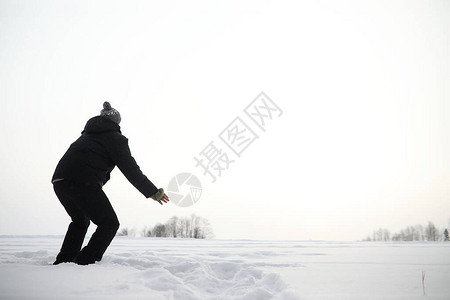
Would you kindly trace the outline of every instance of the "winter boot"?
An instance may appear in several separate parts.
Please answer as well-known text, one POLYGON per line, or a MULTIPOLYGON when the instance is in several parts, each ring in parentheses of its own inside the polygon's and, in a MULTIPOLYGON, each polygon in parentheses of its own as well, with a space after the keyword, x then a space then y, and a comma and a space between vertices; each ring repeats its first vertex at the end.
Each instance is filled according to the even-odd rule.
POLYGON ((84 265, 95 264, 95 259, 80 252, 76 257, 74 261, 76 264, 80 265, 84 265))
POLYGON ((54 261, 53 265, 58 265, 62 263, 70 263, 74 262, 76 255, 69 255, 61 253, 59 253, 56 258, 55 263, 54 261))

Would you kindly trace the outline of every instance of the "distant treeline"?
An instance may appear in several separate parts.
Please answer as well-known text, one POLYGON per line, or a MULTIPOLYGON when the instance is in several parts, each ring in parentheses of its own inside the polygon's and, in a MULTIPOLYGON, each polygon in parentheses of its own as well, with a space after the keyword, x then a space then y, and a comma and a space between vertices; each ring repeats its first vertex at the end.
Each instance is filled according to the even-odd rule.
POLYGON ((424 226, 419 224, 414 226, 409 226, 397 233, 392 233, 387 229, 380 228, 372 233, 372 235, 368 235, 364 241, 450 241, 448 229, 441 230, 436 227, 433 222, 428 222, 428 225, 424 226))
POLYGON ((188 238, 205 239, 214 237, 212 228, 208 220, 205 218, 193 214, 188 217, 180 217, 174 216, 164 223, 158 223, 151 227, 145 227, 139 234, 135 229, 123 228, 118 231, 117 236, 135 236, 140 235, 146 237, 161 237, 184 238, 188 238))

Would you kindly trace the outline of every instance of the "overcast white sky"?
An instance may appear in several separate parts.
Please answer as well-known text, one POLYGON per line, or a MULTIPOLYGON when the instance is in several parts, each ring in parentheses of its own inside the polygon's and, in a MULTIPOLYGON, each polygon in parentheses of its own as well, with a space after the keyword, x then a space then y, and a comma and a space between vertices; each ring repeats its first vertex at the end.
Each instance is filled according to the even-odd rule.
POLYGON ((447 226, 450 218, 450 108, 449 104, 450 70, 450 1, 106 1, 0 1, 0 138, 2 142, 0 178, 0 234, 65 234, 69 219, 53 192, 50 178, 59 159, 78 136, 89 118, 98 114, 105 99, 122 114, 122 133, 129 138, 132 152, 142 170, 157 186, 166 188, 172 177, 181 172, 195 173, 202 182, 203 193, 199 202, 187 209, 172 204, 163 206, 144 198, 117 169, 105 189, 123 226, 140 228, 165 221, 173 215, 183 216, 193 213, 209 218, 217 238, 359 240, 381 226, 396 231, 406 226, 433 221, 440 228, 447 226), (245 117, 243 110, 263 90, 284 112, 268 124, 266 132, 258 132, 259 138, 213 183, 195 164, 194 158, 213 140, 220 146, 219 134, 238 116, 245 117))

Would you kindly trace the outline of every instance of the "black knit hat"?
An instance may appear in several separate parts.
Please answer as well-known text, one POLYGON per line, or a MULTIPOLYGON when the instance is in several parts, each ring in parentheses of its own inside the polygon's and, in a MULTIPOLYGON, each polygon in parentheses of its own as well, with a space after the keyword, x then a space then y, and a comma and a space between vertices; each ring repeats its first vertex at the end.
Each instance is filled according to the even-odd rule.
POLYGON ((103 108, 100 113, 100 116, 110 119, 115 122, 115 123, 120 124, 121 120, 121 118, 120 114, 116 109, 112 108, 110 103, 106 101, 105 101, 103 105, 103 108))

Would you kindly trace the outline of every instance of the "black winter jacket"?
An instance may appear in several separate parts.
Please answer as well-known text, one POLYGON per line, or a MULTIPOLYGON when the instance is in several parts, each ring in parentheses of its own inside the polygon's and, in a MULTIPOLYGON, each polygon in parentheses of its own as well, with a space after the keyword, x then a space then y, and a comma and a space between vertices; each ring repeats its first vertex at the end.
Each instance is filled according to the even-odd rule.
POLYGON ((120 133, 120 126, 109 119, 103 117, 97 116, 88 121, 81 136, 73 143, 61 159, 58 164, 52 179, 52 182, 62 179, 89 185, 96 185, 103 186, 110 178, 110 174, 116 165, 130 182, 146 197, 148 198, 157 192, 157 188, 141 171, 135 160, 132 156, 128 144, 128 139, 120 133))

